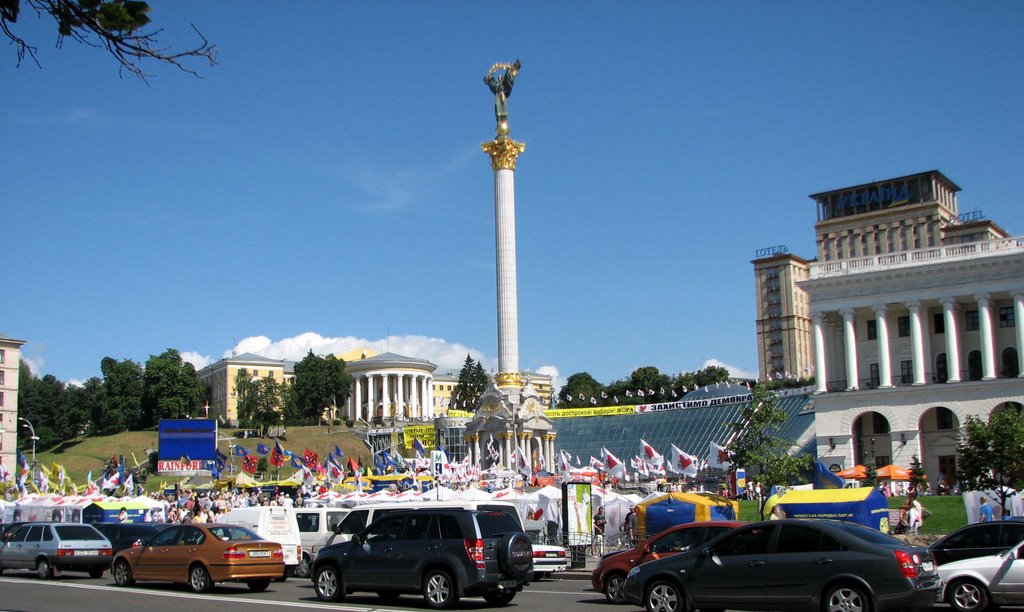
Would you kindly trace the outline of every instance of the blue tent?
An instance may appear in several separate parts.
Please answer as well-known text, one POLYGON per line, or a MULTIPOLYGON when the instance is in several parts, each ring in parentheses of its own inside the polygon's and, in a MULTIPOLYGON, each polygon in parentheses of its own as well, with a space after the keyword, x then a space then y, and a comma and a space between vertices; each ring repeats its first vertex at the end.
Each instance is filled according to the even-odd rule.
POLYGON ((720 520, 738 520, 738 502, 722 497, 708 494, 678 493, 669 493, 642 501, 636 505, 638 529, 640 540, 646 539, 672 526, 699 521, 720 520))
POLYGON ((876 529, 885 533, 889 533, 889 516, 887 499, 873 487, 845 489, 825 489, 790 491, 777 500, 777 505, 781 507, 787 518, 824 518, 852 522, 876 529))

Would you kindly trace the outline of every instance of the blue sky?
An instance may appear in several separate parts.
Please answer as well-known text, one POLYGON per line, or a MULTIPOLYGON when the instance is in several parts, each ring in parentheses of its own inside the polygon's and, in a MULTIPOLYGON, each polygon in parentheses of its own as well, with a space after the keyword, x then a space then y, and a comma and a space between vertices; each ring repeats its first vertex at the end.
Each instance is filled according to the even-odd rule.
POLYGON ((3 189, 6 296, 0 314, 0 333, 27 341, 22 351, 37 372, 76 382, 98 374, 103 356, 143 361, 173 346, 199 366, 237 350, 289 358, 368 345, 458 368, 468 352, 492 369, 497 361, 492 172, 479 144, 494 136, 493 98, 481 79, 493 62, 521 59, 523 67, 508 105, 513 137, 527 144, 516 171, 520 367, 561 377, 584 370, 606 384, 648 364, 672 374, 722 362, 738 373, 757 373, 752 259, 756 248, 782 244, 803 257, 813 258, 815 212, 810 193, 937 168, 961 186, 960 211, 980 210, 1014 235, 1024 234, 1024 209, 1014 187, 1024 160, 1024 39, 1020 35, 1024 4, 1017 2, 758 2, 710 3, 536 2, 222 3, 150 0, 163 43, 180 47, 192 42, 191 23, 219 47, 219 66, 195 65, 203 79, 151 64, 149 86, 119 71, 107 53, 70 43, 56 50, 54 28, 24 10, 17 31, 37 44, 41 66, 17 63, 11 46, 0 64, 3 189))

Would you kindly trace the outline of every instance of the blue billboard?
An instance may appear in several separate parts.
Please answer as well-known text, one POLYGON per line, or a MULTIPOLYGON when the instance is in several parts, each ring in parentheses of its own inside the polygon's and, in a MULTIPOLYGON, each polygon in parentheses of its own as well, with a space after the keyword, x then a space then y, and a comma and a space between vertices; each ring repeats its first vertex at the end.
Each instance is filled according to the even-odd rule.
POLYGON ((158 453, 161 461, 176 461, 186 457, 192 460, 214 460, 217 443, 217 421, 213 419, 168 419, 160 421, 159 426, 158 453))

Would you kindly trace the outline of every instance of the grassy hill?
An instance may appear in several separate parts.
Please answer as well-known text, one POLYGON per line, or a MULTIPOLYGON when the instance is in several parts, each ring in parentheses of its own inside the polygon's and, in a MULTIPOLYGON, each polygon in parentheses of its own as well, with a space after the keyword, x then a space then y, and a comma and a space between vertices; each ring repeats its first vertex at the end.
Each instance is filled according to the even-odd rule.
MULTIPOLYGON (((67 445, 59 452, 37 452, 36 461, 47 466, 56 463, 63 465, 74 482, 78 484, 84 483, 86 474, 91 470, 94 478, 98 478, 110 457, 123 455, 128 465, 133 465, 132 452, 140 463, 146 461, 149 449, 157 449, 158 435, 156 430, 146 431, 126 432, 114 435, 86 437, 76 443, 67 445)), ((220 428, 218 447, 224 454, 229 454, 228 444, 239 444, 254 454, 259 442, 271 448, 278 442, 285 449, 301 455, 307 448, 317 453, 322 461, 337 446, 349 457, 356 457, 366 464, 371 454, 361 440, 344 427, 329 427, 307 426, 287 428, 287 438, 266 438, 252 437, 244 439, 234 436, 238 430, 220 428)), ((159 478, 151 478, 147 488, 155 487, 159 478)), ((240 466, 240 457, 230 457, 236 466, 240 466)), ((281 472, 290 474, 290 468, 285 467, 281 472)), ((31 459, 30 452, 25 455, 31 459)))

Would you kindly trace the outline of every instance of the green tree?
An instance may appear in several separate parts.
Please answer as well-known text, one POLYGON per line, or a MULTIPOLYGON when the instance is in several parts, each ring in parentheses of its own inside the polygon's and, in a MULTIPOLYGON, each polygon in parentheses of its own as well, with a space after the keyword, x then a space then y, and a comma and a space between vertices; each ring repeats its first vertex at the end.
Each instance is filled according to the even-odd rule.
POLYGON ((560 391, 560 396, 559 401, 560 407, 566 408, 587 406, 591 406, 590 397, 600 398, 600 394, 603 389, 603 385, 586 372, 580 372, 569 376, 565 384, 560 391))
POLYGON ((910 485, 912 490, 920 490, 927 482, 927 477, 919 458, 917 455, 913 455, 910 464, 910 472, 909 476, 910 480, 910 485))
POLYGON ((268 435, 270 428, 282 423, 282 406, 281 387, 271 375, 261 379, 253 379, 244 368, 239 370, 235 382, 236 394, 238 398, 238 419, 241 427, 255 429, 264 437, 268 435))
POLYGON ((479 399, 486 389, 489 382, 489 378, 480 361, 474 361, 468 353, 466 359, 459 374, 458 381, 451 394, 452 407, 456 409, 474 411, 479 399))
POLYGON ((321 357, 316 355, 310 350, 306 356, 294 366, 294 379, 291 386, 294 394, 296 416, 309 424, 319 424, 325 410, 332 406, 342 406, 350 394, 352 378, 345 370, 345 362, 332 355, 321 357))
POLYGON ((118 433, 137 427, 141 420, 141 407, 144 384, 144 371, 138 363, 130 360, 119 361, 110 357, 106 357, 101 360, 100 368, 103 375, 102 392, 99 397, 99 405, 94 408, 91 424, 93 432, 106 435, 118 433))
POLYGON ((1024 487, 1024 421, 1020 404, 1013 404, 990 414, 987 422, 975 416, 968 416, 964 425, 964 435, 959 446, 958 478, 963 490, 996 491, 1000 498, 1001 507, 1005 507, 1008 486, 1017 489, 1024 487))
POLYGON ((731 459, 730 471, 734 473, 739 466, 747 469, 747 478, 754 478, 761 486, 761 495, 759 501, 759 511, 763 520, 765 499, 773 486, 788 485, 813 464, 813 458, 806 454, 792 455, 792 442, 778 435, 782 425, 786 420, 786 413, 779 405, 779 398, 761 384, 754 386, 752 402, 740 409, 739 420, 729 424, 733 439, 727 446, 731 459))
POLYGON ((640 398, 635 403, 649 403, 665 401, 671 398, 670 391, 672 387, 672 382, 670 376, 660 373, 657 367, 647 366, 636 369, 632 372, 628 383, 629 387, 635 392, 642 389, 644 396, 635 396, 634 399, 640 398))
POLYGON ((872 461, 869 461, 864 464, 865 470, 865 477, 861 486, 869 487, 873 487, 877 486, 878 480, 876 464, 872 461))
POLYGON ((157 356, 151 356, 146 362, 142 400, 142 427, 149 427, 157 425, 161 419, 191 418, 199 415, 202 403, 206 397, 206 389, 200 381, 193 365, 183 361, 177 349, 169 349, 157 356))
POLYGON ((22 6, 28 6, 40 17, 50 17, 56 22, 58 48, 66 37, 90 47, 103 48, 119 62, 122 69, 145 81, 147 76, 140 63, 147 60, 170 64, 185 72, 198 76, 196 72, 183 63, 198 58, 208 61, 212 67, 216 62, 216 45, 212 44, 193 26, 199 41, 195 46, 180 52, 161 46, 157 37, 159 29, 145 30, 151 23, 148 2, 133 0, 0 0, 0 30, 15 47, 19 66, 27 55, 38 65, 37 48, 17 33, 17 23, 22 6))
POLYGON ((20 422, 18 429, 18 446, 24 449, 32 447, 32 430, 37 438, 36 449, 53 447, 61 441, 64 433, 59 420, 65 401, 65 387, 63 383, 50 374, 39 378, 32 374, 27 362, 21 360, 20 365, 18 401, 19 417, 31 423, 31 430, 20 422))

